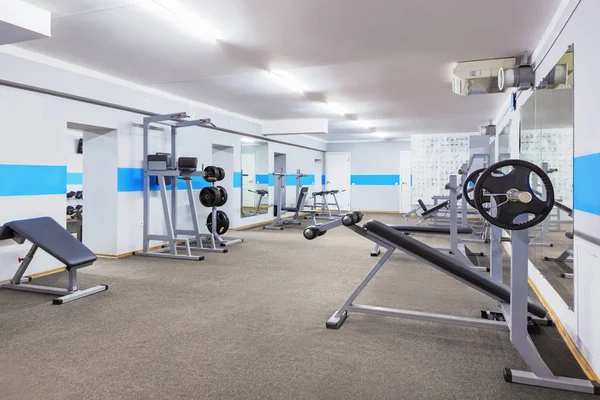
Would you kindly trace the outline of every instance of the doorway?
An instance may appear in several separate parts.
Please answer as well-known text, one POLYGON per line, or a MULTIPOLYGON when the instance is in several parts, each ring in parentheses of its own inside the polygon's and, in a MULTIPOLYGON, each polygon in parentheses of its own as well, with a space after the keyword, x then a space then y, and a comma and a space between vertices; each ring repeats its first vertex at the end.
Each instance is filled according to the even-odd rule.
POLYGON ((334 153, 326 153, 326 190, 339 190, 339 192, 336 196, 340 207, 343 210, 351 210, 351 157, 349 152, 334 153))
MULTIPOLYGON (((281 204, 284 208, 286 205, 286 187, 285 183, 286 181, 285 177, 280 178, 277 176, 273 176, 274 182, 274 216, 277 216, 279 212, 278 207, 281 204)), ((274 152, 274 172, 286 174, 286 154, 274 152)))

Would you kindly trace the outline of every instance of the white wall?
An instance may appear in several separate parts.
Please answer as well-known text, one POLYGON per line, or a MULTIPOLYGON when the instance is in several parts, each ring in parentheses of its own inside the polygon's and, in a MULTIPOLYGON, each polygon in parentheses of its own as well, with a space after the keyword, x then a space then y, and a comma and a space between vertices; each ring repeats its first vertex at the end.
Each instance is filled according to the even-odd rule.
MULTIPOLYGON (((574 226, 575 233, 574 246, 575 255, 574 270, 575 307, 572 311, 554 289, 537 270, 529 270, 530 277, 540 290, 542 295, 559 318, 577 347, 596 373, 600 375, 600 314, 597 309, 600 302, 600 231, 599 195, 594 182, 594 174, 600 167, 600 143, 597 136, 598 126, 597 117, 600 106, 600 82, 597 78, 597 69, 600 64, 600 28, 597 17, 600 13, 600 3, 596 0, 570 0, 563 2, 561 9, 549 27, 547 34, 533 54, 533 63, 536 70, 536 82, 540 82, 554 66, 570 45, 574 44, 575 83, 574 96, 574 226), (585 168, 578 168, 578 162, 582 162, 585 168)), ((499 130, 511 120, 511 154, 518 157, 518 130, 519 112, 503 112, 496 118, 499 130)), ((518 99, 519 106, 523 105, 531 92, 522 92, 518 99)))
MULTIPOLYGON (((363 182, 367 184, 352 184, 350 193, 351 207, 357 210, 370 210, 399 212, 400 192, 400 185, 395 185, 395 181, 382 179, 381 182, 386 184, 368 184, 369 182, 377 183, 378 177, 385 175, 400 175, 400 159, 402 151, 410 151, 410 141, 405 140, 401 141, 362 142, 346 143, 329 143, 328 152, 351 152, 351 176, 366 175, 363 182)), ((405 179, 410 180, 410 176, 405 179)))
MULTIPOLYGON (((1 133, 3 146, 0 146, 0 167, 7 171, 14 171, 14 164, 27 166, 44 165, 44 171, 51 171, 59 182, 54 184, 52 193, 38 193, 36 189, 14 179, 0 191, 0 224, 13 220, 47 215, 64 225, 65 217, 66 172, 70 157, 67 123, 72 123, 106 128, 115 131, 110 134, 116 142, 116 155, 112 149, 103 162, 100 156, 90 167, 114 187, 113 191, 94 197, 104 208, 94 215, 110 216, 95 222, 91 215, 86 215, 84 241, 89 243, 94 252, 106 254, 120 254, 142 249, 142 191, 115 191, 123 183, 117 180, 118 174, 126 168, 142 169, 142 114, 134 110, 125 111, 89 102, 107 102, 117 106, 157 113, 187 112, 194 117, 211 118, 213 123, 220 127, 262 137, 262 127, 260 122, 218 109, 148 89, 5 45, 0 50, 0 77, 13 84, 27 85, 29 89, 58 92, 48 94, 0 85, 0 118, 4 121, 1 133), (11 194, 11 184, 20 190, 18 195, 11 194), (72 100, 63 96, 79 96, 83 101, 72 100), (102 241, 93 240, 94 235, 102 241), (113 195, 116 201, 109 200, 113 195)), ((181 129, 178 138, 177 155, 198 157, 200 164, 212 164, 212 144, 233 146, 232 170, 227 171, 228 179, 232 180, 234 172, 240 169, 241 135, 196 127, 181 129)), ((300 168, 306 173, 314 173, 314 159, 322 157, 325 144, 307 137, 280 138, 302 146, 309 146, 320 150, 311 150, 279 143, 269 143, 269 152, 277 151, 288 154, 288 170, 300 168)), ((5 241, 0 243, 0 280, 10 278, 16 269, 16 257, 24 255, 28 248, 5 241)), ((231 210, 231 227, 271 220, 271 213, 240 220, 240 188, 233 188, 229 198, 231 210)), ((164 224, 158 191, 151 193, 152 214, 150 224, 151 230, 162 231, 164 224)), ((27 273, 49 270, 60 266, 57 260, 39 252, 27 273)), ((168 151, 169 137, 168 132, 152 130, 149 151, 168 151)), ((189 209, 184 191, 178 191, 178 225, 183 228, 191 224, 185 213, 189 209)), ((200 226, 203 227, 207 213, 198 203, 200 226)), ((87 182, 86 151, 84 147, 84 178, 87 182)), ((91 206, 91 193, 85 193, 86 207, 91 206)), ((199 190, 193 194, 197 200, 199 190)), ((86 192, 91 189, 86 183, 86 192)))

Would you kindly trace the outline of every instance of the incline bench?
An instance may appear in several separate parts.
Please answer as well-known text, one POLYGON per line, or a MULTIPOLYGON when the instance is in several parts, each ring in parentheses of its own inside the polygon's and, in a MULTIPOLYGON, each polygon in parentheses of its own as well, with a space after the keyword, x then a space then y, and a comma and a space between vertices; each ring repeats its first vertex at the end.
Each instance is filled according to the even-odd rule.
POLYGON ((33 244, 25 258, 19 258, 20 266, 10 282, 0 283, 0 288, 19 290, 58 295, 62 296, 53 300, 53 304, 61 304, 107 290, 108 285, 100 285, 84 290, 79 289, 77 274, 77 270, 93 264, 98 257, 53 219, 49 217, 42 217, 30 219, 11 221, 0 227, 0 240, 12 239, 21 245, 27 240, 33 244), (69 275, 68 289, 66 289, 28 284, 30 278, 23 278, 25 272, 39 247, 65 265, 69 275))

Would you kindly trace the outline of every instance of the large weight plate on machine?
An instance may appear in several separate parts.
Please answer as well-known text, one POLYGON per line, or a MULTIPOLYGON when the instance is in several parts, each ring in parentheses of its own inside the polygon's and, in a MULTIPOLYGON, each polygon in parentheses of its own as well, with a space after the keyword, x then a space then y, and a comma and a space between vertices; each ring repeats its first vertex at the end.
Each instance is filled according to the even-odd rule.
POLYGON ((218 203, 222 196, 219 190, 215 187, 210 186, 204 188, 200 191, 199 198, 201 204, 205 207, 209 207, 209 208, 218 206, 218 203))
POLYGON ((221 186, 216 186, 217 191, 218 189, 219 194, 217 200, 218 200, 218 204, 216 204, 217 207, 221 207, 222 206, 227 202, 228 198, 228 194, 225 188, 221 186))
MULTIPOLYGON (((220 210, 218 210, 216 214, 217 223, 216 224, 216 233, 220 235, 224 234, 228 231, 229 227, 229 219, 226 213, 220 210)), ((213 213, 210 213, 207 218, 206 222, 206 226, 208 230, 212 233, 213 218, 212 217, 213 213)))
POLYGON ((541 168, 529 162, 521 160, 504 160, 492 165, 482 172, 476 182, 473 193, 473 198, 476 208, 487 221, 494 225, 507 230, 521 230, 529 228, 541 223, 550 213, 554 205, 554 191, 550 178, 541 168), (547 196, 545 200, 540 199, 535 192, 544 192, 531 187, 530 178, 532 174, 537 175, 547 196), (523 215, 534 216, 526 220, 515 222, 516 218, 523 215), (511 171, 503 175, 500 169, 506 167, 512 167, 511 171), (492 197, 494 201, 492 206, 492 197))

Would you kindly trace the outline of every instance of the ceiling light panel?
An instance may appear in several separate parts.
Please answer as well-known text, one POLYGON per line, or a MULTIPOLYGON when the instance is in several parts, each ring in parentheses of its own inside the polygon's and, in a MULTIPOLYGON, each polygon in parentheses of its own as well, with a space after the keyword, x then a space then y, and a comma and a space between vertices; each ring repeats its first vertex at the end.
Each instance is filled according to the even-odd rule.
POLYGON ((222 39, 220 33, 207 21, 194 15, 191 11, 182 6, 177 0, 153 0, 147 3, 142 3, 142 6, 151 13, 171 24, 176 26, 191 36, 206 41, 215 43, 222 39))

